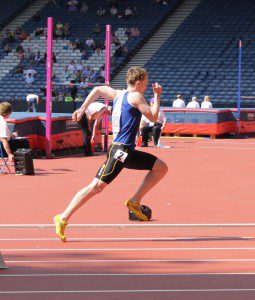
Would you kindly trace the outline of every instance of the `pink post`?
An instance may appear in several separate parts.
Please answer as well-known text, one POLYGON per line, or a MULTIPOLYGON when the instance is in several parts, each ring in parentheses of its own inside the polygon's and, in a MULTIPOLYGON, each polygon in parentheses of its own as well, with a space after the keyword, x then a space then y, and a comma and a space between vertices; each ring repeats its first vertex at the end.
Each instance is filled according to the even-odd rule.
POLYGON ((51 120, 52 104, 51 100, 52 80, 52 39, 53 25, 53 21, 52 17, 48 17, 47 30, 47 63, 46 68, 47 66, 46 83, 46 157, 49 158, 51 157, 51 120))
MULTIPOLYGON (((105 85, 109 86, 110 84, 110 63, 111 45, 111 25, 106 25, 106 44, 105 63, 105 85)), ((106 152, 108 148, 108 137, 109 133, 108 122, 109 122, 108 115, 104 115, 105 131, 104 150, 106 152)), ((105 99, 105 105, 109 106, 109 99, 105 99)))

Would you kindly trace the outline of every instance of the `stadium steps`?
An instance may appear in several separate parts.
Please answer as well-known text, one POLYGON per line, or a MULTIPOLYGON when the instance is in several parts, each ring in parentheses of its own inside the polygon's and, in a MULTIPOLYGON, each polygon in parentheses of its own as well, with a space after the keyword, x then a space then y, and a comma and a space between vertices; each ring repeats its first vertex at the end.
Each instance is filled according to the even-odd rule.
POLYGON ((133 66, 137 66, 144 67, 145 65, 156 52, 165 42, 176 30, 195 8, 201 0, 186 0, 167 20, 159 30, 155 32, 155 33, 152 37, 140 50, 128 63, 112 81, 111 86, 118 89, 123 87, 123 81, 125 81, 125 76, 129 68, 133 66))
POLYGON ((19 61, 18 57, 15 54, 15 49, 14 49, 0 61, 0 80, 6 76, 18 63, 19 61))
POLYGON ((37 12, 48 3, 48 0, 37 0, 36 2, 31 5, 17 17, 13 20, 6 26, 0 31, 0 35, 1 34, 5 33, 6 29, 15 30, 17 26, 21 26, 28 20, 37 12))

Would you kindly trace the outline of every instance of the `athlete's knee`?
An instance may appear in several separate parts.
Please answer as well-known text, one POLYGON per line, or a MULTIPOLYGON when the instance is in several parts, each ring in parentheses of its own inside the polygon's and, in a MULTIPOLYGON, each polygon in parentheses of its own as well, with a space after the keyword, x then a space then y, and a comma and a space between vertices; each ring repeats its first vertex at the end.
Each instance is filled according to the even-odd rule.
POLYGON ((107 184, 102 181, 98 179, 94 179, 90 185, 91 193, 94 194, 94 195, 99 193, 102 192, 107 185, 107 184))
POLYGON ((156 171, 163 175, 164 176, 168 171, 168 167, 166 163, 160 159, 158 158, 155 163, 153 167, 152 171, 156 171))

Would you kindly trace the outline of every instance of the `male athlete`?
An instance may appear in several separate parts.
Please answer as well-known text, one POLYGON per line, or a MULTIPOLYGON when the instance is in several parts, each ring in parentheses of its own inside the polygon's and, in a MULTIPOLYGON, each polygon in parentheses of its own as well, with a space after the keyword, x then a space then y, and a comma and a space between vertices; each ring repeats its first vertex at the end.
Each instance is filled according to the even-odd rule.
POLYGON ((63 242, 66 242, 65 229, 72 214, 91 198, 95 195, 103 191, 106 186, 117 177, 123 168, 142 170, 149 170, 135 194, 126 201, 125 205, 139 220, 144 221, 148 220, 147 216, 142 213, 140 206, 141 199, 165 176, 168 170, 167 164, 155 156, 148 153, 135 150, 135 140, 139 127, 142 114, 146 116, 150 121, 155 122, 157 121, 160 103, 160 96, 162 92, 162 88, 157 82, 152 85, 155 100, 152 106, 147 103, 143 96, 148 84, 148 76, 145 69, 138 67, 133 67, 128 70, 126 78, 127 90, 116 90, 108 86, 95 87, 89 94, 80 109, 76 110, 73 114, 73 121, 79 121, 90 104, 100 97, 114 100, 112 118, 112 125, 115 135, 113 143, 109 147, 106 161, 100 168, 96 176, 89 185, 80 190, 73 198, 64 212, 55 216, 54 221, 56 228, 56 233, 63 242))

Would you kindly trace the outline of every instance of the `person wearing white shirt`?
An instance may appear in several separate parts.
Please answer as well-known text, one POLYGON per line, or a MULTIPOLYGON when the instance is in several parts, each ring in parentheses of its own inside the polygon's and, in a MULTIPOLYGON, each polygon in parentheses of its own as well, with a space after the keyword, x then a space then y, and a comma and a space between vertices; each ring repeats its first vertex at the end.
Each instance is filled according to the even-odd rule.
POLYGON ((73 74, 76 70, 76 66, 74 61, 72 61, 74 60, 70 61, 68 68, 68 72, 69 71, 73 74))
POLYGON ((173 101, 173 103, 172 107, 175 108, 186 108, 186 106, 184 100, 183 101, 181 95, 177 95, 177 99, 173 101))
POLYGON ((83 63, 81 60, 79 60, 76 66, 76 70, 81 71, 83 71, 84 68, 83 63))
POLYGON ((201 108, 206 109, 212 109, 213 107, 212 103, 210 101, 210 96, 206 96, 205 95, 204 100, 201 104, 201 108))
POLYGON ((197 97, 193 96, 192 99, 193 100, 188 103, 186 108, 195 109, 199 109, 200 107, 198 100, 197 102, 197 97))
MULTIPOLYGON (((158 143, 161 133, 165 127, 166 123, 166 117, 164 112, 160 109, 158 114, 158 118, 156 123, 150 122, 143 114, 142 116, 140 125, 142 138, 142 143, 141 147, 148 147, 149 134, 152 132, 154 144, 154 147, 157 147, 158 143)), ((154 99, 153 97, 150 101, 150 105, 153 105, 154 101, 154 99)))
POLYGON ((132 14, 132 9, 131 11, 130 7, 127 7, 124 13, 126 18, 129 18, 132 14))
POLYGON ((39 96, 35 94, 28 94, 26 98, 28 106, 28 108, 27 112, 36 112, 36 104, 39 104, 39 96))
POLYGON ((112 6, 110 10, 110 15, 114 17, 117 16, 118 11, 116 7, 114 6, 112 6))
POLYGON ((87 46, 91 48, 95 46, 95 42, 89 35, 88 37, 85 43, 86 43, 87 46))
MULTIPOLYGON (((12 112, 12 106, 10 103, 6 102, 2 102, 1 104, 0 102, 0 140, 2 143, 1 147, 2 146, 3 153, 3 154, 8 156, 8 161, 13 161, 14 159, 12 152, 13 152, 13 141, 10 139, 15 138, 18 136, 18 132, 11 133, 11 132, 7 123, 6 119, 8 119, 12 112)), ((14 149, 15 150, 14 151, 18 149, 14 149)))
POLYGON ((33 77, 38 73, 34 70, 33 69, 31 65, 29 68, 30 69, 28 69, 24 71, 24 75, 28 76, 29 74, 33 77))
POLYGON ((81 127, 84 139, 84 155, 87 156, 92 156, 93 154, 92 150, 91 149, 91 142, 94 142, 95 134, 99 125, 100 122, 104 114, 109 114, 111 113, 111 109, 104 104, 99 102, 92 102, 88 107, 82 117, 79 123, 81 127), (90 126, 91 128, 91 123, 93 120, 95 121, 93 127, 92 131, 91 133, 90 126))

